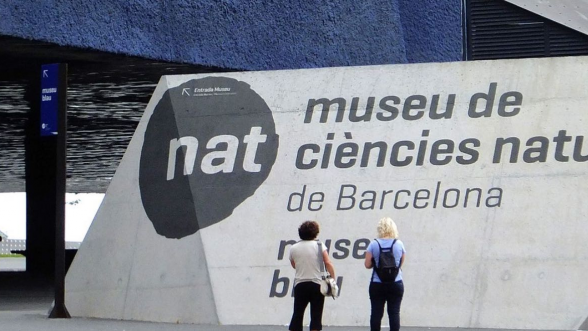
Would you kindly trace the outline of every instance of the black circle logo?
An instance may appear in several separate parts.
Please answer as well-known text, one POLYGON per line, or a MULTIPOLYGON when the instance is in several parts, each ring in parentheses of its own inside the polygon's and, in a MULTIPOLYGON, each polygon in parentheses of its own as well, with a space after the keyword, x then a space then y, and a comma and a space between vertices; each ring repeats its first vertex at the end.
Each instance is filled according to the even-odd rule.
POLYGON ((223 220, 233 213, 234 209, 254 193, 267 178, 276 159, 279 142, 272 113, 265 101, 246 83, 225 77, 207 77, 189 81, 179 86, 167 90, 155 108, 146 128, 140 159, 139 182, 141 197, 144 208, 157 233, 168 238, 182 238, 223 220))

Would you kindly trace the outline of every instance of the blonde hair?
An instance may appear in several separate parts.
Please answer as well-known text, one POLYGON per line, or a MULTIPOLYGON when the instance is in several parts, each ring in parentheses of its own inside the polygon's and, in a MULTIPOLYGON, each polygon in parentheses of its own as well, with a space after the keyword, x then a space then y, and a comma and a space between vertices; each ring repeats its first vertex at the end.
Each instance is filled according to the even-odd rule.
POLYGON ((395 239, 398 238, 398 233, 397 226, 393 220, 389 217, 385 217, 381 219, 380 219, 378 223, 377 230, 379 239, 380 238, 391 238, 395 239))

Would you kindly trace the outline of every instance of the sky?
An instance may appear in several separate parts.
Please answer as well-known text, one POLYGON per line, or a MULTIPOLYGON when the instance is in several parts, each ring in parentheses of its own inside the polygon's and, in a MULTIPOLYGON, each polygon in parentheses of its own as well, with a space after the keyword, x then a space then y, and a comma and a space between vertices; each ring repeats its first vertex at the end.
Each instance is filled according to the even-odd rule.
MULTIPOLYGON (((103 199, 104 194, 81 194, 66 193, 66 199, 65 220, 66 224, 65 235, 65 241, 81 242, 90 226, 97 211, 103 199)), ((9 239, 26 239, 26 197, 25 193, 0 193, 0 231, 7 233, 9 239)))

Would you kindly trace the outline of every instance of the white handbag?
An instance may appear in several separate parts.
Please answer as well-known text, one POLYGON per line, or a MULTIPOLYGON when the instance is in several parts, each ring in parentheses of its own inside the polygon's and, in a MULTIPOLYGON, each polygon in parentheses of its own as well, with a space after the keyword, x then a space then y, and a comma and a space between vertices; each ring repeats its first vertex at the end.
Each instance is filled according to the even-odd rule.
POLYGON ((322 244, 319 240, 318 245, 318 258, 321 274, 320 290, 323 295, 328 297, 329 296, 335 299, 339 296, 339 288, 337 284, 335 279, 331 277, 325 269, 325 266, 322 252, 322 244))

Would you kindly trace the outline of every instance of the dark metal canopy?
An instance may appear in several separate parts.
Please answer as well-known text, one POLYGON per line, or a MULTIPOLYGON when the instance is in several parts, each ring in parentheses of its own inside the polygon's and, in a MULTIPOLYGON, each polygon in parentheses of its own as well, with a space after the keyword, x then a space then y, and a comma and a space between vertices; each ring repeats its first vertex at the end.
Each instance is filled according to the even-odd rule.
POLYGON ((0 192, 25 192, 25 134, 29 117, 31 110, 27 101, 36 92, 31 89, 31 80, 41 78, 40 65, 52 63, 68 63, 68 69, 67 193, 104 193, 122 157, 155 87, 162 75, 229 71, 223 69, 156 61, 140 58, 62 46, 10 37, 0 36, 0 192))

